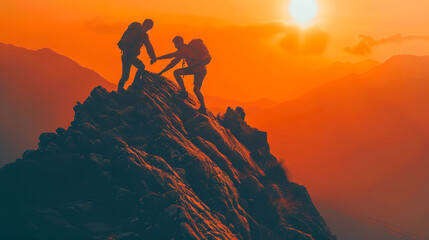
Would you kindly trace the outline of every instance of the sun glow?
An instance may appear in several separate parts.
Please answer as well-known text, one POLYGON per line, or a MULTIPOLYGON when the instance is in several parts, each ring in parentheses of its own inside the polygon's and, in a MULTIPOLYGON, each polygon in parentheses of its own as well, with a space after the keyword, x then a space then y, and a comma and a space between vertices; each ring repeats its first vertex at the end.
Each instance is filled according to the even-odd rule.
POLYGON ((318 5, 316 1, 317 0, 291 0, 289 6, 289 12, 292 17, 296 23, 297 24, 303 27, 303 26, 307 26, 316 16, 318 11, 318 5))

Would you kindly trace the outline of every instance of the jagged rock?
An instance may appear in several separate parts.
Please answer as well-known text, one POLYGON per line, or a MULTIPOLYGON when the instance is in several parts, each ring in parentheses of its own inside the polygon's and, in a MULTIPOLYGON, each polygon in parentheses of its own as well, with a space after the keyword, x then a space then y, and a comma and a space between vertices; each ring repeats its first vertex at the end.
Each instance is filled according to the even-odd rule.
POLYGON ((270 149, 267 140, 267 133, 259 130, 248 125, 244 120, 245 115, 244 110, 240 107, 238 107, 234 110, 228 107, 228 108, 225 114, 219 118, 219 120, 223 126, 231 131, 234 135, 242 144, 248 148, 251 154, 252 158, 256 159, 261 167, 266 171, 267 171, 278 166, 278 162, 276 158, 270 154, 270 149))
POLYGON ((228 106, 226 113, 220 118, 220 122, 221 122, 223 126, 231 130, 234 135, 239 140, 247 147, 252 151, 256 151, 262 148, 269 148, 267 140, 267 133, 258 130, 258 129, 250 127, 244 120, 245 115, 244 111, 241 107, 237 107, 235 111, 228 106))
POLYGON ((126 93, 109 92, 100 87, 95 88, 83 104, 78 103, 75 108, 75 118, 68 129, 57 129, 56 133, 41 134, 38 150, 25 152, 20 160, 0 168, 0 239, 124 239, 128 240, 147 239, 193 239, 197 240, 226 239, 252 239, 256 240, 303 239, 331 240, 335 238, 315 208, 305 188, 289 181, 285 172, 275 157, 270 154, 266 133, 246 125, 244 109, 229 110, 217 120, 212 114, 202 115, 197 112, 194 97, 184 100, 178 97, 178 88, 168 79, 149 73, 136 80, 126 93))

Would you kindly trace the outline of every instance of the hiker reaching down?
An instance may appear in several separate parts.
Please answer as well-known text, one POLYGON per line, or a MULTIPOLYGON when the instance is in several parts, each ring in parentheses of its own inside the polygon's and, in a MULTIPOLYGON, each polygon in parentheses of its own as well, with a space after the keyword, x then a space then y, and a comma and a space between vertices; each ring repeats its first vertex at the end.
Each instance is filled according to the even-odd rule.
POLYGON ((136 73, 136 77, 140 77, 145 70, 145 66, 141 60, 137 58, 140 54, 140 50, 143 45, 145 45, 147 53, 151 59, 151 65, 156 61, 156 56, 152 45, 149 39, 147 32, 152 29, 154 24, 151 19, 146 19, 143 23, 135 22, 131 23, 127 29, 124 33, 121 39, 118 43, 118 47, 122 50, 123 53, 121 58, 122 62, 122 75, 120 80, 118 84, 118 91, 123 91, 125 83, 129 77, 131 66, 134 65, 138 70, 136 73))
POLYGON ((173 42, 177 50, 176 52, 172 53, 156 58, 156 60, 167 59, 175 58, 158 74, 160 75, 174 67, 183 59, 185 60, 188 66, 178 69, 174 71, 174 76, 181 89, 180 94, 181 97, 185 98, 189 97, 185 87, 182 75, 194 75, 194 92, 197 97, 200 104, 199 112, 206 114, 206 109, 203 94, 202 96, 201 90, 202 84, 207 72, 206 65, 211 61, 211 57, 207 49, 202 40, 198 39, 192 40, 189 44, 185 44, 183 38, 178 36, 173 39, 173 42))

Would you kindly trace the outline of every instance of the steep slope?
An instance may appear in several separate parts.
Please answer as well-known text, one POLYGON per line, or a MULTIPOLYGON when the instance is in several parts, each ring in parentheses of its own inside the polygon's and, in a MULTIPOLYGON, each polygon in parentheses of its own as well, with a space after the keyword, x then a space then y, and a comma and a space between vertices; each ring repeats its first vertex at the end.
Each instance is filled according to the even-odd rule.
POLYGON ((296 180, 304 183, 318 199, 333 201, 368 216, 388 222, 411 231, 415 234, 429 236, 427 222, 429 211, 427 204, 429 197, 427 169, 429 169, 429 110, 428 106, 429 99, 429 57, 403 56, 396 56, 365 74, 349 76, 327 84, 307 94, 298 100, 286 102, 272 109, 264 111, 260 116, 249 116, 248 122, 268 130, 273 151, 277 155, 285 159, 296 180))
POLYGON ((0 110, 1 114, 0 121, 0 165, 13 161, 26 149, 35 147, 38 143, 34 140, 43 131, 52 131, 59 126, 66 126, 73 118, 72 108, 78 100, 82 101, 95 86, 101 85, 109 89, 113 89, 114 85, 108 82, 93 71, 82 67, 68 58, 60 55, 48 49, 43 49, 34 51, 0 43, 0 110))
POLYGON ((314 206, 305 188, 288 180, 284 170, 274 156, 270 154, 266 134, 245 124, 243 109, 229 110, 220 118, 198 114, 193 98, 184 100, 177 97, 178 88, 167 79, 149 73, 141 79, 136 80, 126 93, 109 92, 101 87, 95 88, 85 102, 75 106, 75 118, 68 129, 59 128, 55 133, 47 133, 40 135, 39 149, 26 151, 22 158, 0 169, 0 239, 212 239, 318 239, 335 239, 314 206))

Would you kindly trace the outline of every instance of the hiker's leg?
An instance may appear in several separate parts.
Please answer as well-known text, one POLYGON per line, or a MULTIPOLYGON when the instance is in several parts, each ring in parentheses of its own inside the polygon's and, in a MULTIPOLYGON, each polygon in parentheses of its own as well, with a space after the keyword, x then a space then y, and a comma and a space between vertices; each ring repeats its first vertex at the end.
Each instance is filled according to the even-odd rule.
POLYGON ((127 56, 123 54, 121 58, 122 62, 122 75, 120 80, 118 84, 118 91, 125 89, 124 88, 125 82, 128 80, 130 72, 131 66, 131 64, 127 56))
POLYGON ((139 79, 144 72, 145 68, 145 67, 144 63, 139 59, 136 56, 133 60, 132 65, 133 65, 138 69, 136 73, 134 81, 135 80, 136 80, 138 77, 139 79))
POLYGON ((202 71, 204 72, 201 72, 194 74, 194 92, 198 99, 200 103, 200 108, 205 109, 205 103, 204 98, 201 92, 201 89, 203 81, 206 75, 206 71, 202 71))
POLYGON ((200 103, 200 108, 205 108, 205 105, 204 98, 201 92, 201 86, 196 86, 195 84, 194 88, 194 92, 198 99, 200 103))
POLYGON ((184 84, 184 82, 182 76, 183 75, 185 75, 185 71, 184 68, 180 68, 182 69, 178 69, 174 71, 174 76, 177 82, 180 87, 182 92, 186 92, 186 88, 184 84))

